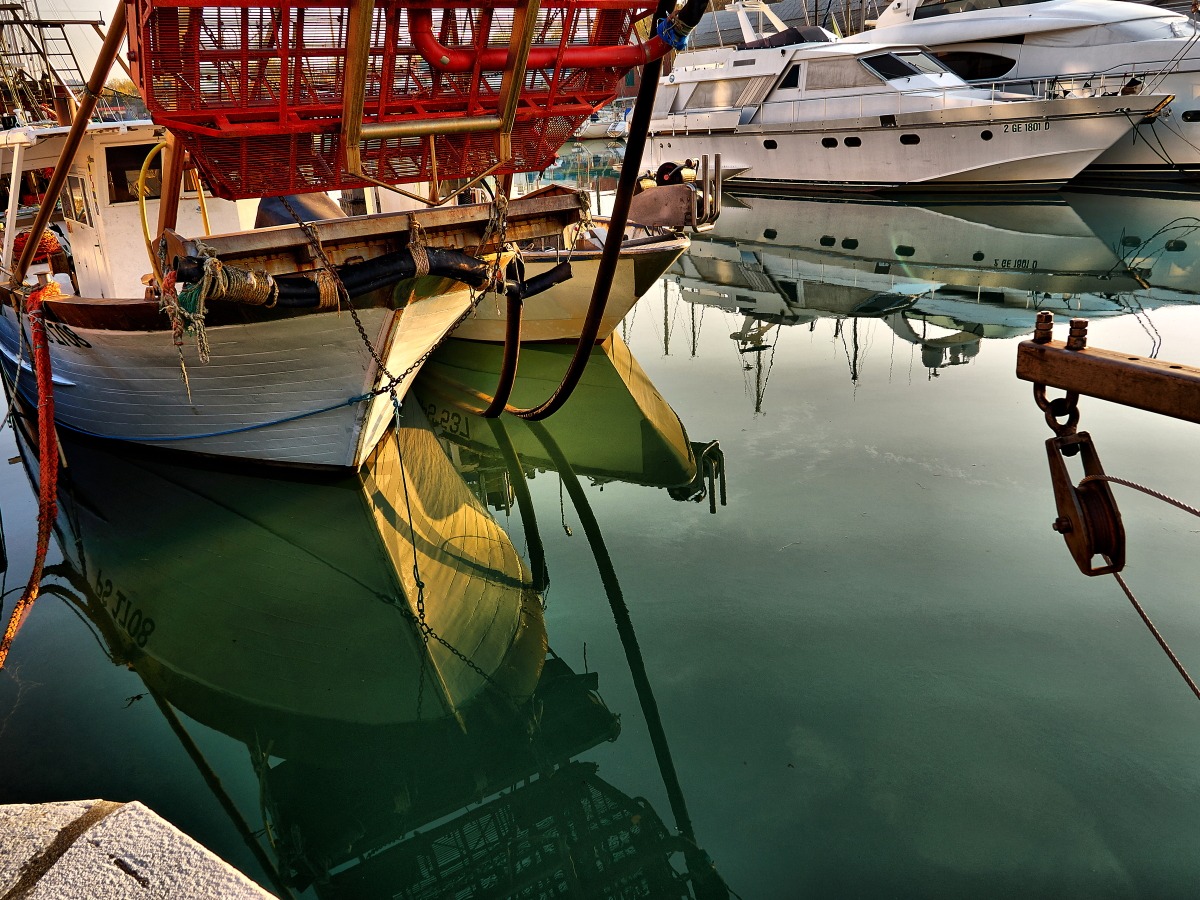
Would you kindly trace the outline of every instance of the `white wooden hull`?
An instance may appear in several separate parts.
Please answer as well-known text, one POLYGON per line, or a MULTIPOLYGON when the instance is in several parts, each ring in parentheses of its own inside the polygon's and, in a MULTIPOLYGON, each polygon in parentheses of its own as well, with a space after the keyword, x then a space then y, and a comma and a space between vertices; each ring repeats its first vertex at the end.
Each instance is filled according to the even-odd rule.
MULTIPOLYGON (((599 269, 600 250, 577 248, 571 256, 573 278, 525 301, 522 313, 522 341, 578 341, 599 269)), ((689 239, 683 235, 667 235, 657 242, 622 248, 596 342, 605 340, 637 302, 689 246, 689 239)), ((490 293, 479 304, 474 314, 462 323, 454 332, 455 337, 474 341, 503 342, 505 338, 507 305, 505 298, 490 293)), ((563 252, 523 252, 528 277, 546 271, 566 257, 563 252)))
POLYGON ((1147 98, 1120 96, 1046 101, 1019 101, 896 115, 894 125, 881 125, 881 116, 757 125, 723 131, 694 130, 684 116, 675 116, 672 129, 658 128, 652 143, 654 162, 720 153, 724 169, 745 170, 729 179, 732 183, 770 189, 882 190, 903 188, 1012 190, 1055 189, 1068 182, 1129 131, 1148 105, 1147 98), (858 139, 860 146, 846 146, 846 138, 858 139))
MULTIPOLYGON (((367 456, 394 415, 390 395, 366 397, 381 382, 380 372, 348 312, 306 314, 267 322, 210 327, 211 362, 201 365, 191 345, 184 348, 190 391, 182 380, 178 353, 168 331, 120 331, 50 324, 55 413, 58 426, 86 434, 200 453, 259 461, 322 467, 357 467, 367 456)), ((373 346, 393 375, 404 371, 424 357, 469 306, 469 293, 464 289, 414 302, 402 311, 370 308, 358 312, 373 346)), ((15 313, 6 305, 0 323, 0 360, 10 380, 17 375, 18 344, 15 313)), ((27 350, 17 386, 25 399, 35 402, 36 390, 27 350)), ((402 397, 419 365, 396 388, 402 397)))

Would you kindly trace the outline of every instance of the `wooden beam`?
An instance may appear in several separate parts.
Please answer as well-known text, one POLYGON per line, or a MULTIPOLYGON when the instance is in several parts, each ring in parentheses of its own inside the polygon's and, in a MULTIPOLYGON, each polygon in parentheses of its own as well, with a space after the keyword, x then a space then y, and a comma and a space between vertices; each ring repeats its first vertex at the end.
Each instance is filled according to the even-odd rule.
POLYGON ((1092 348, 1068 349, 1066 343, 1057 341, 1042 342, 1024 341, 1018 347, 1016 374, 1020 379, 1200 424, 1200 368, 1108 350, 1092 348))

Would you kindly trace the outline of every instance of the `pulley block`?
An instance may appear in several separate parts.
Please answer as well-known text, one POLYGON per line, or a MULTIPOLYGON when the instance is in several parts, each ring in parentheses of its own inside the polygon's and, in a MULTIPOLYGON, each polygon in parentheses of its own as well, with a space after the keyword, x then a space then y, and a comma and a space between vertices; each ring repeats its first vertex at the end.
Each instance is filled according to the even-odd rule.
POLYGON ((1091 439, 1087 431, 1050 438, 1046 443, 1051 477, 1058 515, 1052 527, 1063 536, 1079 570, 1089 577, 1122 571, 1125 561, 1125 535, 1120 513, 1091 439), (1080 457, 1085 477, 1076 485, 1067 469, 1066 457, 1080 457), (1095 556, 1103 557, 1104 565, 1093 565, 1095 556))

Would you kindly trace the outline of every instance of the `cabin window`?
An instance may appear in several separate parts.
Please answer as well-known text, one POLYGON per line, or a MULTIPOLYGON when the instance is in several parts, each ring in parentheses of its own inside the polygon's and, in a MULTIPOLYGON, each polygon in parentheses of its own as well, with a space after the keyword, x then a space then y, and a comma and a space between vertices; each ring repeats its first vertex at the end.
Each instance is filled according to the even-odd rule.
POLYGON ((86 183, 82 177, 74 175, 69 175, 61 195, 61 205, 64 218, 86 225, 91 226, 92 222, 90 210, 86 197, 86 183))
POLYGON ((933 3, 920 6, 915 10, 913 15, 914 21, 943 15, 986 9, 992 9, 1007 6, 1033 5, 1047 0, 944 0, 944 2, 933 3))
POLYGON ((1015 67, 1016 61, 1007 57, 987 53, 960 51, 949 51, 934 54, 941 63, 967 81, 978 80, 991 80, 1006 77, 1015 67))
POLYGON ((834 236, 828 235, 824 235, 818 240, 821 247, 832 247, 836 245, 836 240, 834 236))
POLYGON ((975 251, 972 255, 972 260, 976 262, 980 262, 984 260, 985 256, 982 251, 975 251))
POLYGON ((763 143, 764 148, 768 150, 775 150, 778 146, 777 142, 773 139, 765 139, 763 143))
POLYGON ((860 147, 862 143, 861 139, 855 136, 845 137, 843 142, 846 147, 860 147))
MULTIPOLYGON (((113 146, 105 147, 105 153, 110 203, 118 203, 136 201, 139 176, 143 163, 155 145, 149 143, 135 145, 113 146)), ((161 168, 162 154, 158 154, 146 174, 146 199, 159 199, 161 192, 161 168)))
POLYGON ((1186 249, 1187 245, 1185 241, 1179 240, 1170 240, 1165 243, 1165 250, 1169 252, 1180 252, 1186 249))
POLYGON ((908 245, 900 245, 895 248, 895 255, 902 257, 912 257, 915 253, 915 249, 908 245))
POLYGON ((907 133, 900 136, 900 143, 904 145, 915 145, 920 143, 920 136, 912 133, 907 133))
POLYGON ((986 129, 980 133, 981 139, 985 141, 989 141, 993 139, 994 136, 992 131, 986 129))
POLYGON ((828 149, 832 148, 836 148, 838 145, 838 139, 830 137, 827 137, 822 139, 821 143, 823 147, 828 149))
POLYGON ((686 109, 701 109, 724 108, 743 105, 739 101, 747 87, 751 85, 753 78, 739 78, 700 83, 695 88, 685 104, 686 109))
POLYGON ((909 52, 905 53, 890 53, 864 58, 862 63, 886 80, 910 77, 923 74, 938 76, 948 74, 948 70, 930 55, 920 52, 909 52))
POLYGON ((918 70, 896 54, 889 53, 868 57, 863 59, 862 63, 885 80, 909 77, 919 74, 918 70))
POLYGON ((859 244, 858 239, 846 238, 841 241, 841 248, 848 250, 854 250, 858 248, 859 244))
POLYGON ((799 85, 799 77, 801 68, 801 64, 793 64, 787 71, 783 79, 779 85, 779 89, 798 89, 799 85))
POLYGON ((855 59, 834 59, 815 59, 808 62, 806 77, 806 89, 811 90, 820 90, 854 88, 874 86, 878 84, 878 79, 874 77, 855 59))
POLYGON ((1188 110, 1183 112, 1182 116, 1182 120, 1186 122, 1193 122, 1200 121, 1200 110, 1188 110))

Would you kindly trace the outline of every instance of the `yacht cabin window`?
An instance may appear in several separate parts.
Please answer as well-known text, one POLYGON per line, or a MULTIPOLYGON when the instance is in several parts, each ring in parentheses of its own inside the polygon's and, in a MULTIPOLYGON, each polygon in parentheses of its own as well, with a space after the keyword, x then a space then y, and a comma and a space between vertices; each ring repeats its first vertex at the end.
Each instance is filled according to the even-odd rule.
POLYGON ((685 104, 685 108, 692 109, 711 109, 732 107, 742 96, 746 88, 755 80, 751 78, 739 78, 702 82, 697 85, 685 104))
POLYGON ((1006 77, 1016 66, 1016 60, 994 54, 965 51, 948 51, 935 53, 938 60, 965 80, 992 80, 1006 77))
POLYGON ((827 58, 808 61, 805 86, 808 91, 878 86, 878 79, 865 69, 857 58, 827 58))
POLYGON ((938 16, 969 11, 1007 7, 1030 5, 1048 1, 1046 0, 944 0, 944 2, 926 4, 918 7, 914 12, 914 20, 918 20, 938 16))
POLYGON ((923 74, 936 75, 946 74, 948 70, 927 54, 914 52, 915 53, 887 53, 864 58, 862 61, 865 66, 886 80, 910 77, 923 74))

